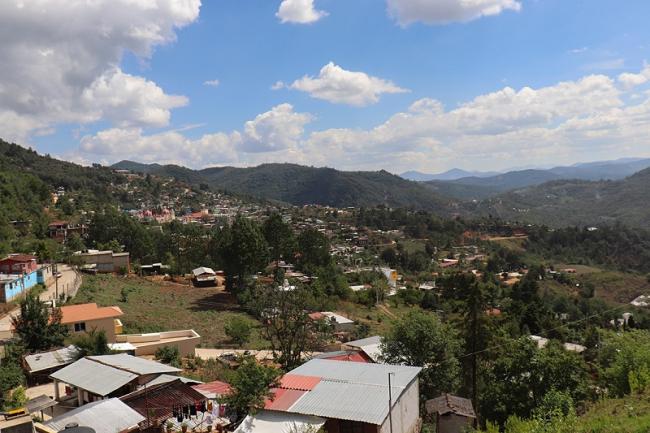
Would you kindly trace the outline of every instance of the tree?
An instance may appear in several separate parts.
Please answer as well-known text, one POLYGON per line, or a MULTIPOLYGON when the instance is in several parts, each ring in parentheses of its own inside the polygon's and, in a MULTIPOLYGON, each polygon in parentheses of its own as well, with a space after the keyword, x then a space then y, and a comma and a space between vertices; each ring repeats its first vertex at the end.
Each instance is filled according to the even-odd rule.
POLYGON ((155 353, 155 358, 163 363, 170 365, 177 368, 181 366, 181 360, 180 353, 178 347, 174 346, 163 346, 158 349, 155 353))
POLYGON ((436 315, 414 310, 395 323, 381 343, 382 359, 386 362, 392 364, 402 364, 423 367, 420 377, 420 390, 423 400, 436 397, 445 392, 454 392, 460 384, 460 363, 458 358, 461 346, 461 342, 452 327, 442 323, 436 315))
POLYGON ((237 216, 231 227, 221 230, 219 234, 221 238, 217 242, 217 251, 224 265, 224 270, 228 278, 227 283, 229 289, 235 289, 240 293, 245 287, 245 281, 248 276, 263 269, 267 263, 268 255, 266 242, 257 223, 242 216, 237 216), (237 283, 235 287, 233 282, 237 283))
POLYGON ((25 388, 21 385, 12 390, 7 392, 5 399, 4 397, 3 410, 9 411, 24 407, 28 400, 26 395, 25 388))
POLYGON ((93 329, 91 331, 80 335, 74 338, 72 342, 79 350, 79 358, 87 356, 95 356, 109 354, 110 352, 105 331, 93 329))
POLYGON ((265 400, 272 396, 270 388, 277 385, 277 380, 280 375, 280 371, 275 368, 258 364, 254 357, 247 356, 242 358, 239 367, 231 373, 228 382, 231 387, 231 392, 226 395, 220 403, 226 404, 230 410, 234 412, 238 421, 242 419, 248 414, 254 414, 264 407, 265 400))
POLYGON ((236 344, 241 347, 249 341, 251 334, 252 329, 251 325, 249 321, 239 316, 235 316, 228 320, 225 325, 225 334, 236 344))
POLYGON ((314 228, 308 228, 299 235, 298 240, 299 259, 298 264, 301 269, 309 271, 316 267, 323 267, 328 265, 331 261, 329 241, 325 235, 314 228))
POLYGON ((50 313, 44 303, 41 302, 37 295, 29 292, 26 297, 20 302, 20 314, 12 318, 12 322, 16 335, 19 337, 27 352, 32 352, 45 351, 55 347, 62 346, 68 334, 68 329, 65 325, 61 324, 62 314, 60 308, 54 308, 50 313))
POLYGON ((290 226, 283 221, 281 215, 277 213, 273 213, 264 223, 262 227, 262 231, 270 250, 270 257, 277 265, 280 260, 285 259, 292 260, 294 251, 296 247, 294 234, 290 226))
POLYGON ((250 306, 262 320, 264 324, 263 332, 269 342, 279 364, 286 371, 299 365, 305 352, 322 348, 323 343, 331 337, 331 328, 320 326, 322 321, 315 321, 308 316, 307 311, 313 310, 313 299, 307 289, 298 286, 293 290, 283 290, 276 287, 258 287, 252 302, 250 306))

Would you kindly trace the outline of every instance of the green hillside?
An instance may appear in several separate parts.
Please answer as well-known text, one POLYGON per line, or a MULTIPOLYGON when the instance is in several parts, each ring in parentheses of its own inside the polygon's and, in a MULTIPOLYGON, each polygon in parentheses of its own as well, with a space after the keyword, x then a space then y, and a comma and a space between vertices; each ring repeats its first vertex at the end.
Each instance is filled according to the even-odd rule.
POLYGON ((265 164, 251 168, 218 167, 195 171, 186 168, 175 166, 145 165, 126 161, 113 165, 118 168, 173 177, 190 181, 195 184, 205 183, 216 189, 237 194, 243 194, 262 199, 276 200, 296 205, 317 204, 339 207, 356 206, 369 207, 379 205, 385 205, 391 207, 408 207, 436 211, 442 213, 448 212, 450 202, 421 184, 400 178, 385 171, 371 172, 346 172, 328 168, 319 168, 288 164, 265 164))
POLYGON ((650 227, 650 210, 647 205, 650 201, 650 169, 646 169, 634 175, 620 181, 554 181, 537 186, 518 189, 484 201, 475 207, 469 209, 469 212, 485 215, 489 214, 507 219, 556 226, 579 225, 599 225, 616 222, 638 227, 650 227))

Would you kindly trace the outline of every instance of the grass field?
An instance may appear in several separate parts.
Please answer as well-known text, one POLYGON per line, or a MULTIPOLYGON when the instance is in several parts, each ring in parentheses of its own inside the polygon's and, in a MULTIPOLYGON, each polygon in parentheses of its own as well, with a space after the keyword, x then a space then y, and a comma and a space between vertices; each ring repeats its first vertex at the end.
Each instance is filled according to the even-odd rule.
POLYGON ((632 396, 621 399, 604 400, 593 405, 589 409, 585 415, 579 418, 579 433, 645 433, 650 431, 650 397, 646 395, 632 396))
POLYGON ((118 305, 125 313, 121 319, 125 327, 124 333, 153 332, 171 330, 194 329, 202 336, 201 346, 206 347, 227 347, 230 342, 223 329, 228 320, 235 316, 247 317, 254 327, 250 343, 245 348, 254 349, 268 348, 268 344, 260 337, 260 323, 246 313, 242 312, 239 306, 231 295, 218 288, 198 288, 166 282, 156 283, 137 277, 121 277, 109 275, 84 276, 82 286, 73 302, 78 303, 95 302, 102 306, 118 305), (128 292, 125 303, 122 295, 123 288, 128 292))

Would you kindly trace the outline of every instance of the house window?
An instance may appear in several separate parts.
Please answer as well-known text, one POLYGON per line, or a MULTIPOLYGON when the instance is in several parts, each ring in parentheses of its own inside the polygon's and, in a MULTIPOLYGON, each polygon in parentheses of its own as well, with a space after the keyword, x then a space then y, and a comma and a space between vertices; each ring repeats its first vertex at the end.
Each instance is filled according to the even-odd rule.
POLYGON ((75 323, 74 326, 74 331, 77 332, 85 332, 86 328, 85 322, 81 322, 79 323, 75 323))

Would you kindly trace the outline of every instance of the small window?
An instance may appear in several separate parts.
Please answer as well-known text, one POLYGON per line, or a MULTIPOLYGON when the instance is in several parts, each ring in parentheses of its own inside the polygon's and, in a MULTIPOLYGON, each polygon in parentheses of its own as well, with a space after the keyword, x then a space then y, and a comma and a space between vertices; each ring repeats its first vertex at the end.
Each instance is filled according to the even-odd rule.
POLYGON ((74 331, 77 332, 85 332, 86 328, 85 322, 80 322, 82 323, 75 323, 74 326, 74 331))

